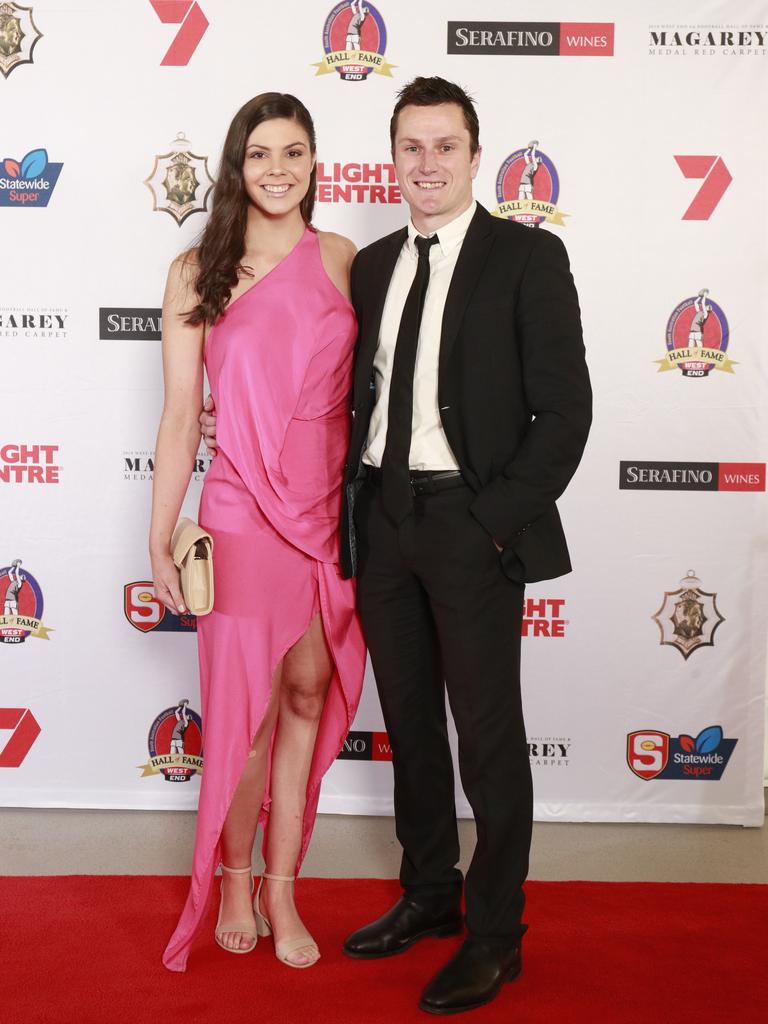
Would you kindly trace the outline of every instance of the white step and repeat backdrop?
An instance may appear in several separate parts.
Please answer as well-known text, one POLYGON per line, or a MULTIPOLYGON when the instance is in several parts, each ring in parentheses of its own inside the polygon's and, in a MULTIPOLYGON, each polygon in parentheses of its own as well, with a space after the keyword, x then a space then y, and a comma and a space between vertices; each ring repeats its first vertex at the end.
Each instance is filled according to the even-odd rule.
MULTIPOLYGON (((0 803, 9 806, 193 808, 203 767, 194 621, 163 614, 152 592, 146 548, 154 441, 162 400, 159 308, 167 266, 202 230, 225 130, 237 107, 261 90, 293 91, 309 105, 318 129, 320 172, 316 224, 365 244, 407 221, 388 152, 388 122, 397 89, 416 74, 439 74, 464 84, 478 101, 483 152, 475 194, 488 209, 560 235, 568 247, 579 292, 596 401, 595 424, 582 466, 561 504, 576 571, 567 577, 529 588, 524 629, 524 690, 538 819, 761 823, 767 604, 765 460, 768 449, 766 156, 763 122, 768 64, 768 4, 749 0, 657 0, 629 5, 599 0, 368 1, 358 54, 345 51, 351 4, 298 0, 278 8, 236 0, 60 0, 30 4, 0 2, 0 250, 0 393, 0 803), (531 201, 517 191, 532 139, 540 158, 531 201), (170 754, 173 730, 185 714, 184 753, 170 754)), ((354 733, 325 781, 322 811, 391 813, 391 767, 373 680, 369 674, 354 733)), ((193 516, 209 460, 202 453, 184 507, 193 516)))

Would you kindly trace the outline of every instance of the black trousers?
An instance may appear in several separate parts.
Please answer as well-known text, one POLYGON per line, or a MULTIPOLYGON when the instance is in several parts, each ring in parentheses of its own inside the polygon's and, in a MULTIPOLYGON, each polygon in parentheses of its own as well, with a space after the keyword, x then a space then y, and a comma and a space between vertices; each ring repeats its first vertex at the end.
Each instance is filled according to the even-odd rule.
POLYGON ((474 493, 467 485, 414 498, 414 512, 397 528, 383 510, 380 486, 368 479, 358 495, 355 510, 359 555, 357 597, 393 755, 396 832, 403 849, 400 882, 406 890, 448 890, 461 884, 452 759, 447 733, 445 699, 446 687, 459 741, 459 766, 463 788, 476 818, 477 846, 465 880, 466 920, 471 936, 514 941, 526 930, 521 923, 532 826, 532 783, 520 694, 520 641, 524 588, 505 577, 493 540, 468 510, 474 493))

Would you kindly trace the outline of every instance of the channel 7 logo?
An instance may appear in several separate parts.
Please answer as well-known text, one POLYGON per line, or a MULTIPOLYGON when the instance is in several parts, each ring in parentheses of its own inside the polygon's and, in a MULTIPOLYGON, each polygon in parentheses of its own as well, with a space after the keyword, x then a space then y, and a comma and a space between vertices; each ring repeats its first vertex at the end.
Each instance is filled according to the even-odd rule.
POLYGON ((683 220, 708 220, 714 211, 733 179, 721 157, 714 155, 676 155, 674 158, 686 179, 703 179, 703 183, 682 217, 683 220))

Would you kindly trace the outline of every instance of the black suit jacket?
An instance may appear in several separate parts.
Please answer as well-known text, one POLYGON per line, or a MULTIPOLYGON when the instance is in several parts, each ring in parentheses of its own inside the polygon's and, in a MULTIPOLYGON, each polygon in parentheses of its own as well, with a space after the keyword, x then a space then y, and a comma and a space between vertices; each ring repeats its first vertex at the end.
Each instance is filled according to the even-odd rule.
MULTIPOLYGON (((439 358, 438 401, 443 429, 465 479, 476 493, 470 511, 502 547, 501 560, 506 575, 519 582, 534 582, 563 575, 572 569, 556 503, 579 464, 591 422, 591 391, 585 359, 578 300, 564 246, 555 234, 494 217, 478 205, 462 245, 444 308, 439 358)), ((354 375, 353 420, 349 458, 345 470, 341 531, 341 570, 346 578, 356 572, 356 539, 353 518, 354 499, 364 477, 361 461, 374 402, 373 365, 386 293, 408 230, 404 228, 360 250, 352 267, 352 298, 359 323, 354 375)))

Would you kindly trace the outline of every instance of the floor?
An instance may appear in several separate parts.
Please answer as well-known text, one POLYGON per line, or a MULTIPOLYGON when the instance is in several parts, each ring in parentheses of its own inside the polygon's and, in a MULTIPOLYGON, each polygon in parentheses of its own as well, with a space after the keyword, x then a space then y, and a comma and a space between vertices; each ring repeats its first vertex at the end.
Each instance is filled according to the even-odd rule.
MULTIPOLYGON (((530 877, 539 880, 666 881, 768 883, 768 828, 748 829, 739 826, 537 823, 534 827, 530 877)), ((195 818, 194 812, 128 811, 0 808, 0 871, 5 875, 97 874, 187 874, 190 868, 195 818)), ((394 878, 398 874, 399 854, 391 818, 320 815, 302 872, 305 876, 394 878)), ((474 823, 461 821, 462 868, 466 868, 474 846, 474 823)))

